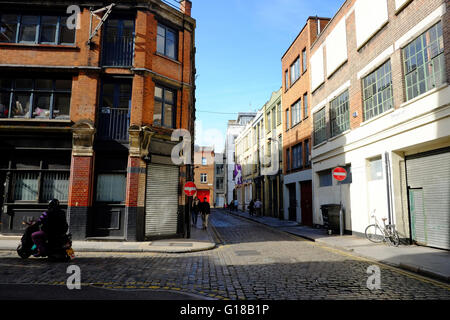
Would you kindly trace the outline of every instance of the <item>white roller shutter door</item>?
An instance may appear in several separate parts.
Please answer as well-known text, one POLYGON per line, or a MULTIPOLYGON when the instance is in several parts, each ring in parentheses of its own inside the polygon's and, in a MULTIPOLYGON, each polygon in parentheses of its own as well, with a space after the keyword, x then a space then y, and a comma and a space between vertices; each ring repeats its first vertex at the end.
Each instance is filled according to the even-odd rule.
POLYGON ((179 176, 179 167, 175 166, 155 164, 148 164, 147 170, 146 208, 145 231, 146 237, 157 236, 175 235, 177 232, 178 192, 179 176))
POLYGON ((409 189, 409 202, 411 218, 411 228, 413 240, 420 244, 439 248, 450 249, 450 153, 446 149, 445 152, 425 155, 421 156, 407 157, 406 162, 408 187, 409 189))

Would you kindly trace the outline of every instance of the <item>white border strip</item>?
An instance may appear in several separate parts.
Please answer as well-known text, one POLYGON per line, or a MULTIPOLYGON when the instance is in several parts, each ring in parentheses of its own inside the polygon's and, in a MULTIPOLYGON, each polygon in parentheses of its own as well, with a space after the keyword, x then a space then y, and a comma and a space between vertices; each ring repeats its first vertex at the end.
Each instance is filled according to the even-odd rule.
POLYGON ((357 79, 360 79, 368 74, 376 68, 381 63, 387 59, 394 51, 394 45, 392 45, 388 47, 388 48, 375 58, 367 65, 357 73, 357 79))
POLYGON ((403 47, 407 44, 412 40, 425 31, 435 23, 439 21, 446 12, 446 4, 444 3, 425 18, 417 24, 399 39, 395 43, 395 50, 403 47))
POLYGON ((348 80, 342 85, 332 93, 325 99, 319 103, 311 109, 311 114, 312 114, 316 112, 332 100, 337 96, 348 88, 349 88, 351 83, 350 80, 348 80))
POLYGON ((347 81, 332 93, 327 97, 327 102, 331 101, 333 99, 338 96, 341 92, 345 91, 346 89, 350 87, 350 80, 347 81))

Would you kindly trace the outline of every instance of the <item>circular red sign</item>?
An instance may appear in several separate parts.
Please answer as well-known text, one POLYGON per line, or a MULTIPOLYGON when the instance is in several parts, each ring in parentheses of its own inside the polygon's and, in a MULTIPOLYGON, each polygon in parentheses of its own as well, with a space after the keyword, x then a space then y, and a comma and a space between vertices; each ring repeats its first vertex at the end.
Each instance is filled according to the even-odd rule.
POLYGON ((338 181, 342 181, 346 179, 347 177, 347 173, 345 169, 341 167, 336 167, 332 172, 333 178, 337 180, 338 181))
POLYGON ((187 182, 184 186, 184 191, 187 196, 194 196, 197 191, 197 190, 196 186, 194 182, 187 182))

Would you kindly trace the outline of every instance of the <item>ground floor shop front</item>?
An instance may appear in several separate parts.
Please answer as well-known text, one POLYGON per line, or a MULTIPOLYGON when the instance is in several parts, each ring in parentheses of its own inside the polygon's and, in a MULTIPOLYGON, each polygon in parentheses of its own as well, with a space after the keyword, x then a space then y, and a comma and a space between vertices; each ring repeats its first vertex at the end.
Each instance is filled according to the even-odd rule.
POLYGON ((141 241, 146 239, 183 236, 186 232, 186 198, 181 194, 182 186, 190 174, 187 167, 175 165, 170 158, 171 151, 175 144, 167 140, 154 138, 148 147, 148 154, 144 157, 137 156, 130 151, 130 145, 113 142, 96 141, 89 152, 80 152, 79 148, 73 144, 72 130, 68 128, 56 132, 38 133, 20 135, 2 133, 0 146, 2 155, 0 162, 0 206, 1 222, 0 233, 4 235, 21 235, 26 227, 25 222, 37 219, 46 208, 48 201, 54 198, 59 199, 67 215, 70 230, 75 240, 96 239, 102 240, 141 241))
POLYGON ((344 148, 333 149, 330 145, 321 146, 313 151, 313 161, 314 223, 322 225, 323 221, 321 207, 328 204, 341 204, 344 211, 345 229, 353 234, 363 235, 367 226, 376 222, 374 217, 382 224, 382 219, 387 218, 386 223, 394 223, 404 243, 411 243, 450 250, 450 131, 450 108, 445 106, 430 113, 411 118, 411 114, 404 110, 392 112, 372 125, 378 128, 387 128, 364 138, 362 132, 376 132, 368 125, 335 140, 336 145, 343 142, 347 144, 344 148), (337 182, 332 176, 332 170, 338 166, 346 168, 349 176, 344 182, 337 182), (405 117, 404 123, 389 128, 393 120, 398 121, 405 117))

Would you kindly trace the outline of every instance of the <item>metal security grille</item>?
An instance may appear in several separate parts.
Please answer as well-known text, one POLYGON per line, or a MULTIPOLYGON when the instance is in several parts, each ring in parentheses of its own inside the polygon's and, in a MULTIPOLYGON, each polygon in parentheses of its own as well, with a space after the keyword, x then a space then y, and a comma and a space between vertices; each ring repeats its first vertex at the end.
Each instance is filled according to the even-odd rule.
POLYGON ((175 235, 177 232, 178 194, 179 176, 179 168, 176 166, 149 164, 147 170, 146 208, 145 231, 146 237, 165 235, 175 235))
POLYGON ((420 156, 410 157, 406 158, 406 163, 408 187, 409 205, 411 220, 411 230, 413 240, 420 244, 439 248, 450 249, 450 150, 447 149, 439 153, 425 154, 420 156))
POLYGON ((330 102, 330 114, 331 132, 331 136, 335 136, 349 129, 349 124, 350 120, 349 113, 349 94, 347 89, 346 91, 336 98, 330 102))

